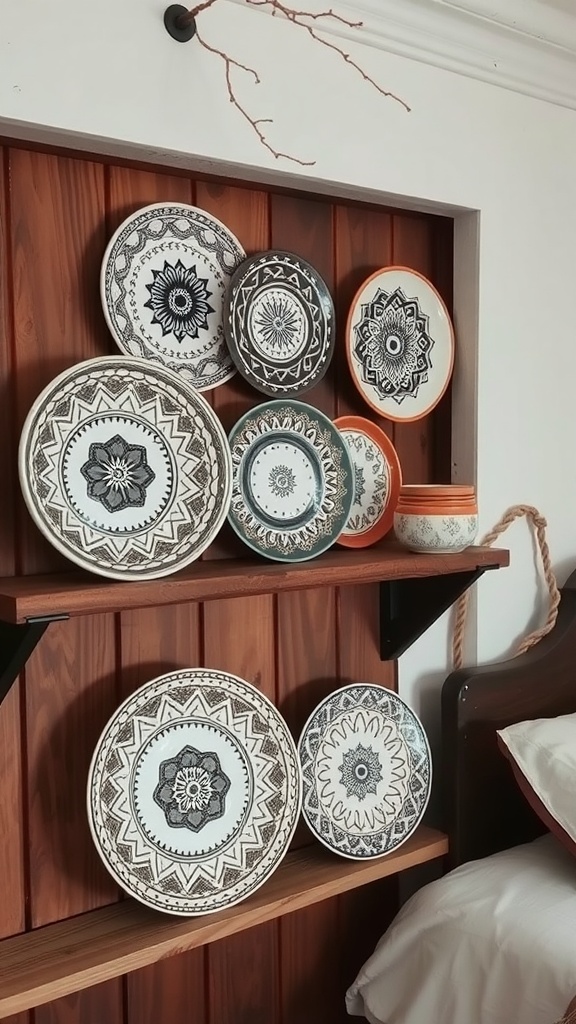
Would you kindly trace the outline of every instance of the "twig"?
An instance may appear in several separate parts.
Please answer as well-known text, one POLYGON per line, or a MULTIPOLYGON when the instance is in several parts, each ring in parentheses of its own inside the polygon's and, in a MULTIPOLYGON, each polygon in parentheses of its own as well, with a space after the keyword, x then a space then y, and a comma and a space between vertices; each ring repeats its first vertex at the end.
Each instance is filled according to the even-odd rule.
MULTIPOLYGON (((304 166, 313 166, 316 161, 305 161, 273 148, 267 139, 260 125, 273 123, 271 118, 253 118, 240 103, 236 95, 231 78, 231 73, 233 66, 253 76, 255 84, 260 84, 260 79, 256 71, 231 57, 223 51, 207 43, 196 29, 196 38, 202 47, 208 51, 218 56, 224 61, 226 82, 230 101, 251 126, 262 144, 276 159, 284 158, 304 166)), ((206 0, 205 7, 216 0, 206 0)))
MULTIPOLYGON (((313 39, 339 54, 345 62, 353 67, 359 72, 363 79, 373 85, 381 95, 393 99, 410 112, 411 110, 407 103, 391 91, 385 90, 373 79, 343 50, 335 44, 324 39, 316 33, 314 26, 306 23, 303 18, 318 21, 322 19, 332 19, 352 28, 362 28, 362 22, 353 22, 336 13, 331 9, 316 14, 287 7, 281 0, 246 0, 247 5, 272 8, 272 14, 280 13, 288 20, 306 30, 313 39)), ((208 3, 214 0, 207 0, 208 3)))

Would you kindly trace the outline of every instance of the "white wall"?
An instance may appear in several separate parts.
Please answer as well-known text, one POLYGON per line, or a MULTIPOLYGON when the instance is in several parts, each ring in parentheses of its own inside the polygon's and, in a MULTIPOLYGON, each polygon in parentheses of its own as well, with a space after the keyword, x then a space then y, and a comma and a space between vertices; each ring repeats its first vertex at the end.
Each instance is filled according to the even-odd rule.
MULTIPOLYGON (((206 39, 258 70, 263 83, 257 88, 239 71, 238 94, 255 115, 274 118, 268 136, 276 147, 317 163, 307 168, 272 158, 228 101, 220 61, 194 44, 177 44, 162 29, 163 0, 83 0, 6 0, 0 7, 0 132, 6 135, 68 141, 76 147, 175 163, 264 182, 278 182, 417 207, 457 208, 456 326, 460 356, 458 368, 456 470, 465 479, 476 459, 482 533, 491 528, 505 509, 518 501, 534 504, 548 517, 551 554, 561 582, 576 563, 576 472, 572 455, 575 427, 576 336, 573 309, 576 292, 576 111, 353 42, 345 46, 380 83, 406 99, 412 112, 383 97, 337 57, 285 21, 220 0, 198 23, 206 39), (477 444, 474 435, 474 396, 477 400, 477 444), (474 380, 478 340, 478 380, 474 380)), ((512 549, 512 568, 485 576, 478 588, 478 650, 480 661, 503 654, 540 612, 533 547, 525 523, 512 527, 503 540, 512 549)), ((447 624, 443 619, 401 661, 401 688, 434 729, 437 688, 447 669, 447 624)))

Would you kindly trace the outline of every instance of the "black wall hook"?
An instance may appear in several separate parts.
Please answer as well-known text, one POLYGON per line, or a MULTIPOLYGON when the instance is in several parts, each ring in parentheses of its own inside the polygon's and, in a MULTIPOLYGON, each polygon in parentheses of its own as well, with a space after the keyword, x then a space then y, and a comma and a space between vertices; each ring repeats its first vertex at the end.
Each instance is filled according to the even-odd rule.
POLYGON ((180 4, 172 4, 164 11, 164 24, 167 31, 171 37, 180 42, 185 42, 191 40, 194 36, 196 32, 196 25, 194 17, 190 15, 189 9, 180 4))

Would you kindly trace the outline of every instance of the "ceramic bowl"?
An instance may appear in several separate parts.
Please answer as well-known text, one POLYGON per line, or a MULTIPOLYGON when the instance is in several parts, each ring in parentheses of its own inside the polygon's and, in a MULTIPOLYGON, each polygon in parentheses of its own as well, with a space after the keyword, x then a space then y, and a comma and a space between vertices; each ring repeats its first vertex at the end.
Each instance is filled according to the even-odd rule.
POLYGON ((459 513, 437 514, 415 514, 396 511, 394 515, 394 530, 396 537, 401 544, 414 552, 423 553, 453 553, 462 551, 472 544, 477 534, 478 526, 478 514, 459 513))

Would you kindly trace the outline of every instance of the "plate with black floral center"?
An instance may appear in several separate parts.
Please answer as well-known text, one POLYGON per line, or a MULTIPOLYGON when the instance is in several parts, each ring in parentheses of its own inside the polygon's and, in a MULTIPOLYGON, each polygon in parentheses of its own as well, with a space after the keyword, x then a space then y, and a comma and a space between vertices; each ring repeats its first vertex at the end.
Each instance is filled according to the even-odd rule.
POLYGON ((349 516, 353 495, 352 466, 346 445, 339 431, 325 415, 305 403, 279 400, 261 404, 244 415, 229 434, 233 469, 233 481, 229 520, 234 530, 250 548, 273 560, 291 562, 313 558, 329 548, 338 538, 349 516))
POLYGON ((362 284, 353 301, 349 313, 346 332, 347 357, 353 380, 364 400, 381 415, 393 421, 406 422, 417 420, 431 412, 446 391, 452 374, 454 358, 454 331, 445 303, 433 285, 422 275, 408 268, 393 266, 376 271, 362 284))
POLYGON ((401 467, 396 450, 387 435, 374 423, 362 417, 352 416, 341 416, 334 421, 346 443, 352 463, 354 482, 354 495, 350 516, 338 540, 338 545, 358 548, 372 545, 380 541, 393 526, 394 513, 397 506, 402 479, 401 467))
POLYGON ((225 301, 224 330, 231 356, 240 373, 256 389, 271 397, 300 395, 316 385, 326 373, 333 354, 335 334, 334 304, 327 285, 313 266, 297 255, 279 250, 271 250, 249 257, 239 266, 232 277, 225 301))
POLYGON ((301 776, 295 744, 283 718, 267 697, 245 680, 222 671, 192 667, 155 678, 128 697, 109 720, 95 748, 88 777, 87 800, 89 822, 95 845, 108 871, 126 891, 149 907, 174 915, 193 916, 215 912, 241 902, 261 886, 280 865, 296 827, 301 807, 301 776))
POLYGON ((167 575, 191 563, 209 546, 227 516, 231 493, 231 457, 226 433, 205 398, 183 382, 180 376, 162 365, 127 356, 109 356, 78 363, 55 378, 37 398, 25 422, 20 439, 19 470, 22 492, 33 520, 50 542, 70 560, 95 573, 115 579, 144 580, 167 575))
POLYGON ((230 278, 245 254, 240 242, 221 221, 199 208, 180 203, 157 203, 139 209, 122 223, 109 241, 101 267, 101 299, 107 324, 119 348, 126 354, 158 361, 181 374, 184 380, 200 391, 211 389, 231 378, 236 371, 228 351, 223 330, 223 303, 230 278))
POLYGON ((316 707, 303 728, 298 745, 298 750, 303 778, 303 817, 315 837, 326 846, 343 857, 358 860, 380 857, 395 850, 410 837, 421 820, 429 799, 432 775, 431 755, 426 733, 417 715, 396 693, 386 688, 370 684, 350 684, 331 693, 316 707))

